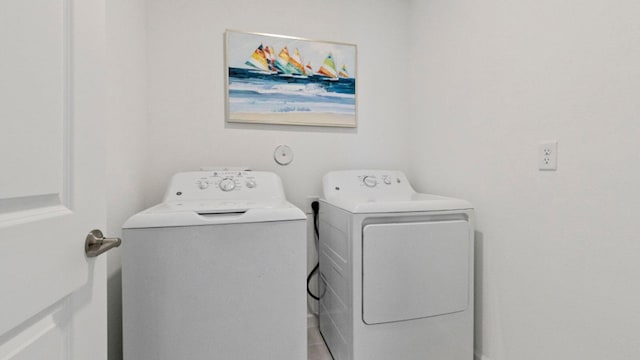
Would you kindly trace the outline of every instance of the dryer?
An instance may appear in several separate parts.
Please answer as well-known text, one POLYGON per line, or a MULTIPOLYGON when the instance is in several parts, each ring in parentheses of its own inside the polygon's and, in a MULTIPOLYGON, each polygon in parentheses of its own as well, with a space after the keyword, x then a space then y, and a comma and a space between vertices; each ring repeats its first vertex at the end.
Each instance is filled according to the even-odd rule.
POLYGON ((306 291, 306 215, 286 200, 280 178, 273 173, 241 171, 195 171, 175 174, 172 179, 162 203, 133 216, 125 223, 123 231, 122 272, 123 292, 123 347, 125 360, 228 359, 269 359, 298 360, 307 358, 306 291))
POLYGON ((320 236, 319 247, 320 277, 319 325, 320 330, 335 360, 402 360, 427 359, 450 360, 473 360, 473 212, 471 204, 462 200, 415 192, 404 174, 400 171, 352 170, 331 172, 323 177, 324 199, 320 200, 319 223, 320 236))

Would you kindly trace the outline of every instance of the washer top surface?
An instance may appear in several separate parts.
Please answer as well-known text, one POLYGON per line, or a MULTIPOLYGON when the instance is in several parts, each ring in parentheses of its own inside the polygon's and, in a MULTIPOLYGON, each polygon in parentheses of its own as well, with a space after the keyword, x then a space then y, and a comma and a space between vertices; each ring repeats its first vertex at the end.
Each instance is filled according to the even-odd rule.
POLYGON ((403 212, 436 211, 472 209, 472 205, 464 200, 428 194, 416 193, 403 172, 391 170, 349 170, 329 172, 323 178, 323 185, 324 201, 352 213, 380 213, 403 212))
POLYGON ((240 171, 194 171, 175 174, 172 178, 162 203, 134 215, 124 224, 122 228, 144 228, 190 226, 295 220, 306 220, 305 214, 286 200, 281 180, 276 174, 268 172, 240 171))

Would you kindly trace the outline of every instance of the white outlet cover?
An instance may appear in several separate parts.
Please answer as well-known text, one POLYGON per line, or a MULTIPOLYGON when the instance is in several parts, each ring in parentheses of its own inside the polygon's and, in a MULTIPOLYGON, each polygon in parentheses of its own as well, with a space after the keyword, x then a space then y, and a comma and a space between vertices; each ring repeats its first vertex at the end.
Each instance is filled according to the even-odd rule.
POLYGON ((281 145, 277 146, 274 152, 274 160, 280 165, 286 165, 290 164, 293 160, 293 152, 291 148, 289 146, 285 145, 281 145))
POLYGON ((558 152, 558 142, 556 141, 541 142, 538 149, 538 160, 539 170, 557 170, 558 152))

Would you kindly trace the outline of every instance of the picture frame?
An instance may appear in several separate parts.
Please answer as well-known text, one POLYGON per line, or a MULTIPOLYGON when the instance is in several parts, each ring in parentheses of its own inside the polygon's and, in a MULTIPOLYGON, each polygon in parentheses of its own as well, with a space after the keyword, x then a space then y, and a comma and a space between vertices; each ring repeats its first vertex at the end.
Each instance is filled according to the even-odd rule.
POLYGON ((357 45, 330 41, 319 41, 289 36, 225 30, 225 106, 226 120, 231 123, 251 123, 343 127, 357 127, 357 45))

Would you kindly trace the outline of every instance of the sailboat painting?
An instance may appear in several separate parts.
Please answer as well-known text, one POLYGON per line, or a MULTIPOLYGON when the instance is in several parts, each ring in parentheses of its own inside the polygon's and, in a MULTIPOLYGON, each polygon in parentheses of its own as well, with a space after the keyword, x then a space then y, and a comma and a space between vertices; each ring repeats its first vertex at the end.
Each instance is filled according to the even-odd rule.
POLYGON ((353 44, 310 40, 286 36, 242 32, 227 30, 225 34, 226 88, 226 117, 229 122, 348 127, 357 127, 356 85, 357 47, 353 44))

